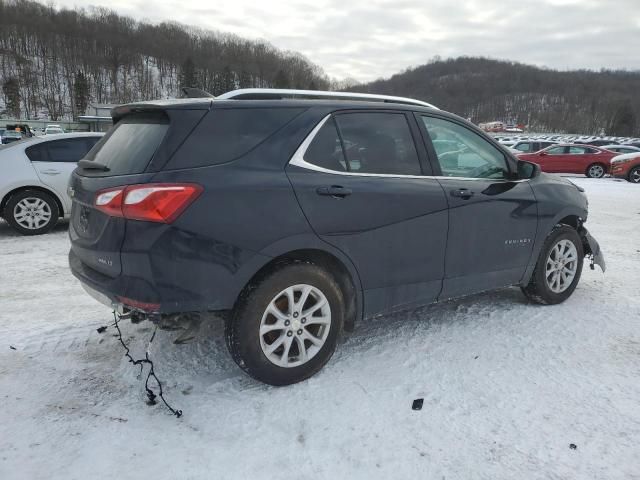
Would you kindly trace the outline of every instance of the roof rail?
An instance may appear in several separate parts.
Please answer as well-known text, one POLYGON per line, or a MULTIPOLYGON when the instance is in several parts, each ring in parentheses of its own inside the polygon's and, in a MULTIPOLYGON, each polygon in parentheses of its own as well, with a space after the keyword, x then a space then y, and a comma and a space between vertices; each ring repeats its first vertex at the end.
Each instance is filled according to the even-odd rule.
POLYGON ((394 103, 422 106, 437 109, 434 105, 418 100, 409 98, 383 95, 348 92, 340 92, 307 90, 285 89, 253 88, 248 88, 244 89, 239 89, 224 93, 215 98, 219 100, 234 99, 256 100, 296 98, 305 99, 329 99, 394 103))

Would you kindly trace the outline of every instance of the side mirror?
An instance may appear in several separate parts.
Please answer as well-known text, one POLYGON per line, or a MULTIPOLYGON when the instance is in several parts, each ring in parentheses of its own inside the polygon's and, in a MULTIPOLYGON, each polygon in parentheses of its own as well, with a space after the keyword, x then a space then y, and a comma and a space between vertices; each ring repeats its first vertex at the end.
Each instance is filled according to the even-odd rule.
POLYGON ((517 165, 517 173, 519 179, 532 179, 536 177, 541 173, 541 169, 539 165, 535 163, 529 162, 522 160, 518 160, 517 165))
POLYGON ((538 154, 541 156, 545 156, 549 154, 545 151, 542 151, 538 154))

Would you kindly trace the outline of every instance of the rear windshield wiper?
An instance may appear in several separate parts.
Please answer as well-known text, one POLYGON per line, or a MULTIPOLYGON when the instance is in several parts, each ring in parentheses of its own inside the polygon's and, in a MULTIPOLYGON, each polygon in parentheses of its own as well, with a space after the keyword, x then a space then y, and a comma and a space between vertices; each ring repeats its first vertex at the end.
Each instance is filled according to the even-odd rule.
POLYGON ((95 162, 90 160, 83 159, 79 161, 78 162, 78 166, 84 169, 94 170, 109 171, 109 167, 103 164, 95 162))

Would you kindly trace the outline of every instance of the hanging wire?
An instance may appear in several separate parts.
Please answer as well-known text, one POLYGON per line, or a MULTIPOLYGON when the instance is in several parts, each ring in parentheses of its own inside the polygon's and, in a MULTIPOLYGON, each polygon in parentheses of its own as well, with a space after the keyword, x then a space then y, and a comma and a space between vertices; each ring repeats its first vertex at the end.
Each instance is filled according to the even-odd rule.
POLYGON ((179 419, 183 414, 182 410, 172 408, 163 396, 163 391, 162 384, 157 376, 155 372, 154 365, 149 355, 149 351, 157 331, 157 324, 150 339, 144 358, 136 360, 132 356, 128 347, 123 340, 122 333, 119 326, 119 321, 129 317, 124 315, 120 315, 113 311, 114 321, 112 325, 116 328, 118 339, 125 350, 125 355, 131 364, 140 366, 140 372, 138 378, 142 375, 145 363, 149 365, 149 371, 146 378, 145 387, 149 405, 154 405, 157 403, 156 398, 160 398, 169 411, 179 419), (157 385, 158 391, 157 395, 149 385, 150 379, 153 379, 157 385))

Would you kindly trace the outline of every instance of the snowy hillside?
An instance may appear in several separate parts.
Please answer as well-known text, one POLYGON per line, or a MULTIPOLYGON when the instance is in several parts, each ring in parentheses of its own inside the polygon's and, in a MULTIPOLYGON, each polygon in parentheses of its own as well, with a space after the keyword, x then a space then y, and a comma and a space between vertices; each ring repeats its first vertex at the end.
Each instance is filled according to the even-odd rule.
POLYGON ((181 86, 202 88, 216 95, 240 87, 277 87, 318 88, 326 87, 328 80, 322 69, 295 52, 284 52, 263 41, 246 40, 233 35, 201 30, 173 23, 154 24, 139 22, 106 9, 66 10, 28 0, 0 0, 0 116, 55 119, 71 118, 84 113, 88 103, 122 103, 179 96, 181 86))

